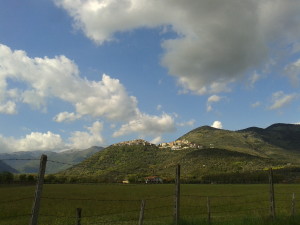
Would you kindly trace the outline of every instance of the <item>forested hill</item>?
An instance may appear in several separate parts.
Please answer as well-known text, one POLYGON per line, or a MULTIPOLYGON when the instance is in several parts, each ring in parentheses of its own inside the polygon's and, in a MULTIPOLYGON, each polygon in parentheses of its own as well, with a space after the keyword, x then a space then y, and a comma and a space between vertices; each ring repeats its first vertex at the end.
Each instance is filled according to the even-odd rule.
POLYGON ((89 176, 96 176, 98 181, 114 182, 124 179, 138 180, 150 175, 158 175, 168 180, 174 178, 174 168, 176 164, 181 164, 183 170, 182 177, 187 180, 200 179, 208 175, 212 175, 224 173, 245 173, 262 170, 272 167, 276 168, 299 167, 300 157, 300 148, 298 144, 300 137, 300 126, 288 124, 275 124, 265 129, 252 127, 243 130, 233 131, 218 129, 206 126, 195 129, 184 135, 174 142, 162 144, 157 146, 142 140, 137 140, 114 144, 95 154, 81 163, 61 173, 65 175, 78 177, 89 176))
POLYGON ((174 169, 177 164, 181 164, 182 170, 182 178, 188 180, 201 180, 203 176, 222 173, 245 172, 251 172, 271 167, 282 167, 284 163, 275 160, 229 150, 216 148, 200 149, 191 149, 173 150, 165 148, 164 149, 151 145, 140 145, 113 145, 96 154, 74 167, 62 172, 61 175, 74 176, 80 179, 82 177, 96 177, 97 181, 106 182, 119 182, 124 179, 137 180, 143 180, 144 177, 151 175, 158 175, 162 177, 166 180, 172 180, 174 177, 174 169))

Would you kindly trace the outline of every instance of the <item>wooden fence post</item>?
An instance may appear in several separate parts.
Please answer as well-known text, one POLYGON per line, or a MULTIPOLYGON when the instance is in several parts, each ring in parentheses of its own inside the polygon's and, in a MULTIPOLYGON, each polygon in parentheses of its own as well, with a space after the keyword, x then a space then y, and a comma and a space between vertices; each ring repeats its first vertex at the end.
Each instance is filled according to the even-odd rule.
POLYGON ((292 198, 292 203, 291 216, 294 217, 295 215, 295 193, 293 193, 292 198))
POLYGON ((275 219, 276 215, 275 210, 275 198, 274 191, 273 176, 273 172, 271 167, 269 170, 269 185, 270 191, 269 189, 270 199, 270 214, 273 219, 275 219))
POLYGON ((174 213, 174 221, 175 225, 177 225, 179 224, 180 216, 180 165, 178 164, 176 168, 176 172, 175 185, 175 196, 174 213))
POLYGON ((38 177, 36 187, 35 196, 33 205, 32 209, 32 213, 30 223, 30 225, 37 225, 38 223, 38 218, 40 206, 41 196, 43 187, 45 171, 46 169, 47 155, 45 155, 43 154, 40 159, 40 164, 38 177))
POLYGON ((144 213, 146 202, 147 201, 143 200, 142 199, 140 212, 139 221, 139 225, 143 225, 144 217, 144 213))
POLYGON ((82 208, 76 208, 76 225, 81 225, 81 216, 82 208))
POLYGON ((210 204, 210 200, 208 196, 207 199, 207 214, 208 218, 207 216, 208 222, 208 224, 211 224, 211 215, 210 204))

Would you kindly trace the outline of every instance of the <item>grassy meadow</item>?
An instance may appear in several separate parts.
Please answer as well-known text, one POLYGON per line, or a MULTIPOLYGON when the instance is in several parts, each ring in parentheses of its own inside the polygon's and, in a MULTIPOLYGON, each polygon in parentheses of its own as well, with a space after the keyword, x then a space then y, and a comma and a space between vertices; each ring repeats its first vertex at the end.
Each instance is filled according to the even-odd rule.
MULTIPOLYGON (((76 224, 76 208, 82 208, 82 225, 102 224, 111 225, 117 225, 122 224, 127 225, 138 224, 139 212, 142 199, 146 200, 145 217, 144 225, 171 225, 173 216, 174 184, 153 185, 117 184, 45 184, 43 191, 39 221, 39 225, 67 225, 76 224)), ((296 202, 296 216, 294 220, 290 219, 292 192, 298 201, 300 194, 300 184, 279 184, 275 185, 276 212, 278 219, 272 222, 269 217, 269 186, 265 184, 241 185, 234 185, 182 184, 181 189, 181 216, 183 225, 207 224, 207 197, 209 197, 212 224, 232 225, 253 224, 294 224, 300 224, 299 214, 300 210, 299 202, 296 202)), ((34 194, 35 186, 23 186, 1 185, 0 190, 0 225, 24 225, 29 223, 34 194)))

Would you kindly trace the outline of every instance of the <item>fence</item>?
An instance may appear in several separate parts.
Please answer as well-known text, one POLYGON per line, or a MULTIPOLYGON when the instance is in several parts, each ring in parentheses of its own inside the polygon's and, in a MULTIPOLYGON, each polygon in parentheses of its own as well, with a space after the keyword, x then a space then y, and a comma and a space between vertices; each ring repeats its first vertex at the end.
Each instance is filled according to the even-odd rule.
MULTIPOLYGON (((269 191, 264 184, 259 192, 247 191, 250 193, 241 193, 233 195, 226 194, 215 194, 222 193, 219 189, 213 190, 208 194, 199 195, 199 186, 212 189, 218 187, 218 185, 197 185, 191 186, 189 190, 185 190, 185 185, 180 185, 180 166, 176 166, 176 172, 175 187, 162 185, 150 185, 151 189, 156 189, 156 193, 151 193, 152 197, 144 190, 149 190, 149 185, 136 185, 102 186, 103 192, 99 191, 99 186, 95 185, 86 186, 82 189, 74 190, 76 186, 72 185, 64 185, 65 191, 60 193, 61 186, 54 190, 48 188, 44 193, 43 186, 44 175, 47 161, 51 163, 62 163, 57 161, 47 160, 47 156, 42 156, 40 162, 40 168, 34 198, 31 196, 29 190, 23 193, 19 193, 20 197, 15 197, 7 196, 0 201, 0 205, 3 215, 0 214, 0 224, 27 224, 26 221, 30 221, 30 225, 43 224, 74 224, 78 225, 95 224, 146 224, 179 224, 180 219, 191 220, 204 220, 210 223, 216 220, 222 220, 230 218, 240 217, 251 214, 253 216, 269 216, 275 219, 277 215, 282 215, 295 216, 297 211, 296 208, 296 198, 300 193, 298 189, 285 192, 274 191, 274 187, 272 179, 272 170, 270 170, 269 177, 269 191), (122 189, 128 189, 128 191, 118 195, 116 191, 110 190, 113 189, 120 191, 122 189), (17 206, 14 210, 14 204, 19 204, 26 207, 21 210, 17 206), (31 214, 29 205, 33 200, 33 204, 31 214), (124 198, 122 195, 126 196, 130 192, 129 198, 124 198), (96 192, 95 196, 91 197, 93 192, 96 192), (84 189, 84 193, 79 192, 84 189)), ((238 193, 238 186, 232 186, 233 192, 238 193)), ((20 187, 13 187, 17 190, 20 187)))

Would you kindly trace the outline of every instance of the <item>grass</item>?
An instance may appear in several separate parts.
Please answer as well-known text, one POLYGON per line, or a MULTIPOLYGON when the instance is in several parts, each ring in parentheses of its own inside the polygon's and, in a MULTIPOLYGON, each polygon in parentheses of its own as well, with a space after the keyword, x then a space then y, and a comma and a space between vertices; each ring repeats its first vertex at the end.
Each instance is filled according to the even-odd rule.
MULTIPOLYGON (((144 185, 96 184, 90 185, 76 184, 49 184, 44 186, 39 221, 39 225, 63 225, 76 224, 76 208, 82 208, 82 225, 102 224, 111 225, 116 225, 123 224, 127 225, 138 224, 140 206, 142 198, 146 200, 145 220, 144 225, 171 225, 173 219, 174 185, 170 184, 158 185, 144 185)), ((292 193, 295 193, 297 199, 300 194, 300 185, 275 185, 275 194, 277 219, 273 221, 269 219, 268 185, 193 185, 185 184, 181 186, 181 209, 180 213, 182 220, 180 225, 196 225, 207 224, 207 196, 209 196, 212 224, 215 225, 282 225, 300 225, 300 220, 299 215, 294 219, 290 219, 291 209, 291 199, 292 193)), ((7 186, 4 185, 0 187, 0 225, 24 225, 29 223, 35 188, 34 186, 7 186)), ((295 206, 300 206, 297 202, 295 206)))
MULTIPOLYGON (((210 224, 217 225, 299 225, 300 223, 300 218, 299 216, 292 218, 284 216, 280 216, 280 217, 273 220, 268 217, 264 218, 260 218, 246 217, 239 219, 231 220, 225 221, 227 220, 213 222, 210 224)), ((207 220, 192 220, 188 221, 181 221, 180 225, 206 225, 208 224, 207 220)))

